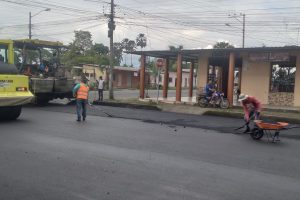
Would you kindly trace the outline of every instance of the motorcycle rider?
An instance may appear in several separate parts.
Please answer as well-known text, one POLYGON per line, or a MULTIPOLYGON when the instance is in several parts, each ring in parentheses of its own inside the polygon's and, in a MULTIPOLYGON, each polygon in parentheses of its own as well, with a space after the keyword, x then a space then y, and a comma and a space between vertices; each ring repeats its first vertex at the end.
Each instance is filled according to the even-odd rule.
POLYGON ((205 89, 206 96, 208 99, 212 97, 212 95, 215 90, 215 86, 212 81, 213 80, 208 80, 210 81, 206 84, 205 89))
POLYGON ((238 101, 242 103, 243 108, 244 112, 244 118, 246 122, 246 131, 245 129, 244 133, 250 132, 250 128, 249 126, 250 120, 253 116, 257 121, 259 119, 262 108, 261 102, 254 97, 253 96, 249 96, 245 94, 240 94, 239 97, 238 101))

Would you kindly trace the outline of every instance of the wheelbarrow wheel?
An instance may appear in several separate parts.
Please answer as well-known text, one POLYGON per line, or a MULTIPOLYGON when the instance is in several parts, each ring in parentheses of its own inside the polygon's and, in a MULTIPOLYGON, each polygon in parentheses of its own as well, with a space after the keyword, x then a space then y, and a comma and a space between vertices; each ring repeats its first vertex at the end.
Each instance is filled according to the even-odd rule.
POLYGON ((250 134, 250 136, 253 138, 251 139, 258 140, 262 138, 264 134, 263 130, 258 128, 254 128, 254 130, 253 128, 250 134))

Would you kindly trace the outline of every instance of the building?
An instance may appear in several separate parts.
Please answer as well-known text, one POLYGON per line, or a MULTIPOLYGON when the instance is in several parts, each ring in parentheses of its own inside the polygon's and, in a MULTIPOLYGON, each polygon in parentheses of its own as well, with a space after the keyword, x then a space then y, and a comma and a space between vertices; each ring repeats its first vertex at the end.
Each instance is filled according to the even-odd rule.
POLYGON ((115 68, 114 66, 113 77, 113 84, 115 88, 138 88, 139 86, 139 68, 127 67, 116 66, 115 68))
MULTIPOLYGON (((164 58, 167 64, 172 59, 177 61, 177 76, 176 95, 176 101, 181 102, 181 92, 183 79, 182 64, 183 61, 191 62, 190 77, 193 77, 194 72, 194 68, 197 69, 197 88, 202 88, 207 84, 208 80, 212 80, 216 82, 219 90, 223 90, 232 106, 234 98, 234 89, 239 88, 241 92, 250 95, 255 96, 261 100, 263 104, 279 106, 300 106, 300 47, 295 47, 270 47, 248 48, 218 49, 206 49, 182 50, 177 52, 171 51, 153 51, 133 52, 138 55, 141 55, 141 73, 143 73, 145 68, 145 57, 148 56, 158 58, 164 58)), ((163 96, 167 98, 168 85, 167 81, 163 81, 164 89, 163 96)), ((141 80, 140 98, 144 98, 143 86, 144 80, 141 80)), ((189 95, 192 96, 192 90, 193 82, 190 81, 191 84, 189 88, 190 92, 189 95)), ((164 75, 168 78, 168 72, 164 75)))
POLYGON ((83 67, 83 72, 85 75, 90 81, 94 82, 100 78, 98 77, 102 76, 103 79, 106 80, 106 73, 107 75, 106 70, 106 68, 104 67, 100 67, 99 65, 91 64, 84 64, 83 67))
MULTIPOLYGON (((115 66, 113 70, 113 87, 116 88, 130 88, 135 89, 139 88, 140 81, 140 70, 139 68, 127 67, 115 66)), ((108 83, 109 77, 109 66, 105 66, 99 67, 99 65, 91 64, 86 64, 81 67, 75 66, 74 66, 72 70, 73 78, 78 81, 80 81, 82 72, 87 78, 88 78, 90 86, 96 86, 96 80, 98 80, 100 76, 108 83)), ((148 84, 151 85, 153 81, 156 78, 150 77, 150 72, 146 72, 146 79, 148 84)), ((108 84, 105 86, 108 87, 108 84)))
MULTIPOLYGON (((190 79, 189 74, 189 69, 182 69, 182 88, 188 88, 189 86, 190 79)), ((169 72, 168 85, 168 87, 175 88, 176 86, 177 76, 177 72, 169 72)), ((160 75, 159 80, 159 84, 162 86, 165 78, 165 72, 163 71, 160 75)), ((193 76, 193 82, 195 86, 197 81, 195 76, 193 76)), ((158 78, 156 78, 156 81, 158 81, 158 78)))

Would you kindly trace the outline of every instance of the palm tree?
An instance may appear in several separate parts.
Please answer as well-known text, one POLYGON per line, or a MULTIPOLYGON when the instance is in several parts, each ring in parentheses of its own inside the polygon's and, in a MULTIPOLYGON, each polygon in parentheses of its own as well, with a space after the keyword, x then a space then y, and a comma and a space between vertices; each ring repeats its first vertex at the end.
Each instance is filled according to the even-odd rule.
POLYGON ((129 40, 128 42, 128 46, 127 50, 130 52, 131 52, 131 66, 133 66, 132 63, 132 52, 136 50, 136 44, 134 40, 129 40))
MULTIPOLYGON (((123 50, 128 51, 128 44, 129 40, 130 39, 127 38, 123 39, 121 43, 122 43, 122 46, 123 50)), ((127 57, 125 54, 125 65, 127 65, 127 57)))
POLYGON ((145 35, 145 34, 140 33, 137 37, 136 40, 136 46, 142 47, 141 48, 141 52, 143 48, 146 47, 147 43, 147 39, 145 35))
MULTIPOLYGON (((171 65, 170 71, 175 72, 177 71, 177 65, 175 60, 171 60, 170 63, 170 67, 171 65)), ((176 51, 176 52, 181 50, 183 49, 183 45, 180 45, 176 47, 177 46, 174 46, 170 45, 169 48, 170 51, 176 51)))

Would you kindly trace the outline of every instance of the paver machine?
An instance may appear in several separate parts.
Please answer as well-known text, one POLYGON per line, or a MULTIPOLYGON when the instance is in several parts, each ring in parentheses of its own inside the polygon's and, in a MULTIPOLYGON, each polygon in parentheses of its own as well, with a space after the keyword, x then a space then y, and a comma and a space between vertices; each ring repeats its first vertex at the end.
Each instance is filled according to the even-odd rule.
MULTIPOLYGON (((34 103, 39 104, 45 104, 49 101, 58 98, 72 98, 72 89, 74 85, 74 81, 70 74, 68 77, 68 68, 62 65, 60 61, 60 55, 62 50, 66 48, 63 44, 59 42, 55 42, 33 39, 24 39, 22 40, 7 40, 4 42, 9 43, 8 51, 14 52, 13 64, 15 64, 20 74, 25 75, 29 77, 29 87, 30 91, 35 95, 34 103)), ((0 40, 0 45, 5 41, 0 40)))
POLYGON ((29 90, 29 77, 24 75, 20 75, 14 63, 14 56, 13 47, 11 41, 2 40, 0 44, 0 120, 12 120, 17 119, 20 115, 22 110, 22 106, 26 104, 31 102, 34 96, 29 90))

